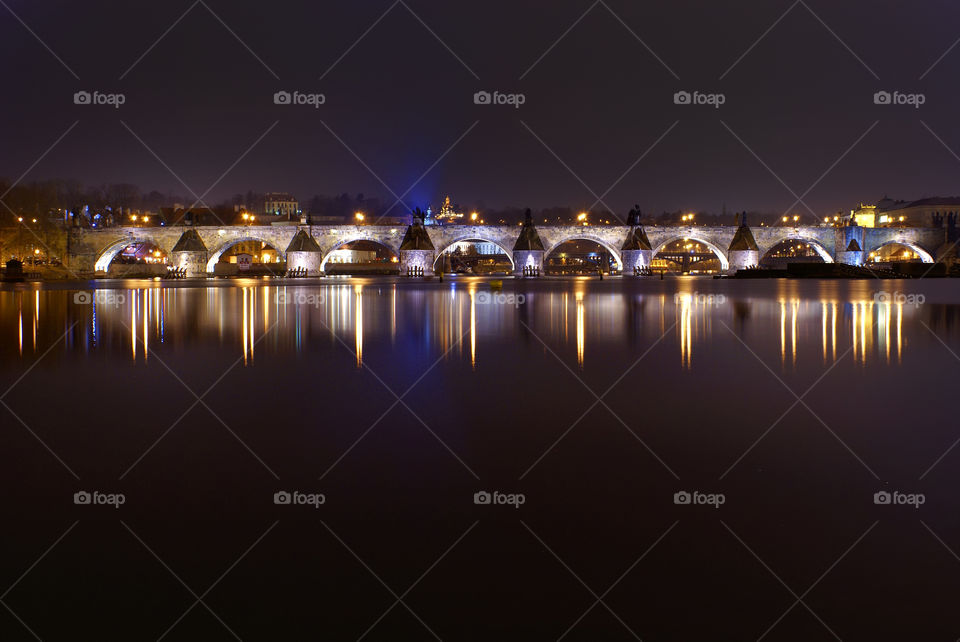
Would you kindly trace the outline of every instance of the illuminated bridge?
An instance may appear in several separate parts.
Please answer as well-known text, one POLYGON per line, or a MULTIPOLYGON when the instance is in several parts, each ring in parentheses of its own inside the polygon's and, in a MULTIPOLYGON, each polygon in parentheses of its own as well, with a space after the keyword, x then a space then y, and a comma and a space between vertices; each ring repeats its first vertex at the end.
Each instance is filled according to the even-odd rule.
POLYGON ((779 227, 716 226, 562 225, 536 225, 529 219, 522 225, 422 225, 418 220, 410 225, 304 225, 124 227, 98 229, 70 229, 67 256, 68 266, 78 273, 106 274, 114 258, 129 246, 148 243, 158 248, 188 277, 212 276, 222 255, 242 242, 259 242, 275 248, 278 261, 313 276, 323 274, 333 251, 361 240, 378 244, 398 256, 400 273, 432 274, 437 257, 456 244, 467 240, 495 244, 509 258, 514 274, 523 274, 524 268, 543 269, 544 260, 564 242, 580 240, 596 242, 610 253, 616 268, 628 276, 649 265, 654 256, 678 241, 695 241, 714 254, 725 272, 756 266, 764 255, 782 242, 794 240, 807 244, 823 261, 861 265, 869 255, 895 244, 911 250, 922 262, 933 263, 946 251, 948 228, 881 228, 813 226, 779 227))

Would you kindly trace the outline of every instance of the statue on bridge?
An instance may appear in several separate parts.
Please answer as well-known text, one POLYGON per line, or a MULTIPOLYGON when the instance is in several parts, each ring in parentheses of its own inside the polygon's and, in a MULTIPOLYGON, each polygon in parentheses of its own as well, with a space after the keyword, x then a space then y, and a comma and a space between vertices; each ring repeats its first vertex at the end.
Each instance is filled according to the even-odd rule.
POLYGON ((412 218, 412 224, 416 225, 425 226, 426 213, 422 211, 418 206, 411 214, 412 218))

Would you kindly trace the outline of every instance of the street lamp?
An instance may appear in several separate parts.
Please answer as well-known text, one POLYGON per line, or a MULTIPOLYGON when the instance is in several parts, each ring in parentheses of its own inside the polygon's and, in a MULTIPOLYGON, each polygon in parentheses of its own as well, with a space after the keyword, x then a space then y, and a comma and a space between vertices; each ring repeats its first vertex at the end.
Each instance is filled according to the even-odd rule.
POLYGON ((358 223, 362 223, 364 221, 365 217, 365 216, 362 212, 358 211, 356 212, 355 213, 355 219, 356 219, 358 223))

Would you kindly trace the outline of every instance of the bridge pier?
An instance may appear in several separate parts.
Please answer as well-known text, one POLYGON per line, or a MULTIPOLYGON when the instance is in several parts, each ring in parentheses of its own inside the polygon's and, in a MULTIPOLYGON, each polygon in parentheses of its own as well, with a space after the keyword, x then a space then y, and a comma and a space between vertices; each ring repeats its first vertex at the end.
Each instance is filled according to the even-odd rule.
POLYGON ((638 250, 629 249, 622 250, 623 270, 624 276, 636 276, 638 272, 645 269, 649 269, 652 263, 653 254, 653 250, 638 250))
POLYGON ((406 250, 401 249, 399 261, 401 277, 403 276, 421 271, 424 276, 432 276, 434 272, 435 250, 414 249, 406 250))
POLYGON ((652 247, 643 227, 639 225, 639 210, 631 210, 629 217, 630 230, 625 241, 621 247, 622 265, 622 274, 626 276, 637 276, 639 272, 650 268, 654 254, 652 247))
POLYGON ((837 251, 836 262, 856 266, 862 266, 864 263, 864 228, 856 225, 838 227, 836 233, 836 243, 837 251))
POLYGON ((411 225, 407 229, 399 249, 400 275, 408 275, 412 273, 419 273, 425 276, 432 276, 434 272, 434 264, 436 257, 436 249, 425 228, 423 214, 418 209, 414 215, 411 225))
POLYGON ((186 278, 198 278, 207 276, 207 263, 209 259, 209 251, 196 229, 189 229, 183 233, 170 254, 172 264, 175 268, 184 269, 186 278))
POLYGON ((528 208, 525 213, 525 217, 520 234, 513 248, 514 276, 523 276, 525 271, 531 271, 537 275, 543 274, 545 248, 533 222, 531 210, 528 208))
POLYGON ((300 229, 286 249, 286 264, 288 272, 300 269, 306 270, 307 276, 320 276, 323 254, 321 249, 314 238, 303 229, 300 229))
POLYGON ((759 248, 753 235, 746 223, 746 211, 741 215, 740 224, 728 249, 728 275, 734 275, 739 269, 750 269, 758 267, 760 258, 759 248))
POLYGON ((513 274, 516 276, 524 276, 524 269, 532 270, 539 275, 543 275, 544 259, 544 250, 514 250, 513 254, 514 266, 514 270, 513 274))

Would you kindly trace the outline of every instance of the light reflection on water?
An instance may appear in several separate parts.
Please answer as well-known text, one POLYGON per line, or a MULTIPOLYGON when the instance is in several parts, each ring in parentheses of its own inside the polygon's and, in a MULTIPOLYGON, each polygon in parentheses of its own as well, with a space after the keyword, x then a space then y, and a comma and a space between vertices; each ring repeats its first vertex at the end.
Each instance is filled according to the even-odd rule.
MULTIPOLYGON (((270 284, 252 280, 208 287, 174 287, 152 282, 135 282, 136 287, 99 289, 89 303, 78 300, 79 291, 37 288, 0 291, 0 347, 7 355, 12 345, 21 358, 44 349, 65 331, 69 351, 118 353, 119 340, 123 337, 129 359, 146 361, 158 347, 198 344, 233 345, 241 351, 244 365, 253 366, 261 353, 299 352, 324 336, 349 342, 361 367, 371 342, 395 344, 399 337, 451 358, 467 359, 475 369, 483 362, 485 347, 531 331, 547 343, 571 347, 581 369, 591 360, 589 345, 615 344, 632 335, 654 340, 665 334, 675 336, 678 362, 685 371, 695 367, 699 350, 729 329, 748 323, 761 335, 778 340, 781 367, 795 368, 802 353, 813 353, 827 366, 848 348, 855 363, 900 364, 908 344, 904 327, 941 314, 948 307, 953 315, 955 301, 918 306, 876 299, 877 282, 780 282, 755 291, 741 283, 687 279, 663 282, 613 281, 602 284, 584 280, 526 282, 508 281, 502 291, 483 281, 466 279, 447 283, 357 279, 306 285, 270 284), (696 291, 710 287, 711 295, 696 291)), ((924 287, 941 287, 944 282, 930 282, 924 287)))

